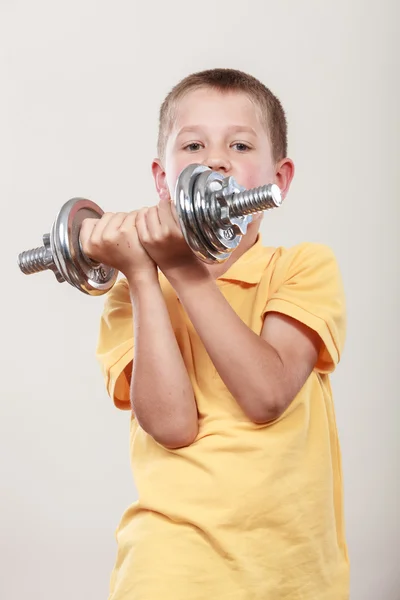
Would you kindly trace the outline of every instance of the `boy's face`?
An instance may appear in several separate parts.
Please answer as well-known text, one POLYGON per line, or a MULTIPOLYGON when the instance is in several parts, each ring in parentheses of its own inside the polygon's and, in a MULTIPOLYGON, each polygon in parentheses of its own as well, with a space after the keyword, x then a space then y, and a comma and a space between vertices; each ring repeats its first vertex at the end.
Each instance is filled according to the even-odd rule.
POLYGON ((291 161, 287 159, 277 164, 273 161, 271 145, 268 134, 260 118, 258 109, 244 93, 236 92, 223 93, 209 88, 200 88, 190 92, 181 100, 176 108, 176 117, 166 143, 164 162, 157 160, 153 165, 153 172, 159 194, 161 199, 172 198, 178 176, 185 167, 194 163, 203 164, 227 176, 233 176, 239 184, 247 188, 251 188, 274 182, 281 188, 284 197, 293 174, 291 161), (288 166, 290 173, 289 182, 288 177, 288 166))

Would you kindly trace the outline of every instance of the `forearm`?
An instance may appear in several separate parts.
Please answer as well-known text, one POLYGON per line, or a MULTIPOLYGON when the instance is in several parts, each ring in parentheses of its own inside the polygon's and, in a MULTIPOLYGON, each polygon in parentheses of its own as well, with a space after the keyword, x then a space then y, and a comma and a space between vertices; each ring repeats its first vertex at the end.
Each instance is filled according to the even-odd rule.
POLYGON ((277 417, 284 403, 282 393, 285 376, 283 363, 275 349, 246 325, 233 310, 211 278, 206 278, 200 282, 189 284, 184 281, 175 283, 175 288, 184 307, 192 323, 200 337, 214 365, 225 384, 249 418, 255 422, 267 422, 277 417))
POLYGON ((191 383, 173 330, 168 312, 157 277, 140 281, 128 277, 134 316, 134 345, 135 351, 131 384, 131 401, 134 414, 142 428, 160 443, 168 447, 176 447, 188 445, 194 440, 198 429, 198 421, 197 408, 191 383))

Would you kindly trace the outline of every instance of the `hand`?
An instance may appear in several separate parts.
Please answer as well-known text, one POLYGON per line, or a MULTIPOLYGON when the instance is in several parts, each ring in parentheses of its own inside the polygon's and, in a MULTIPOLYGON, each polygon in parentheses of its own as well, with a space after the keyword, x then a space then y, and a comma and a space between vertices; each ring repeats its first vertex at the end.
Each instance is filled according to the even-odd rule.
POLYGON ((143 247, 168 279, 172 285, 180 278, 201 279, 210 275, 205 265, 197 258, 188 245, 182 233, 176 211, 171 201, 161 201, 157 206, 142 209, 137 213, 136 226, 139 239, 143 247))
POLYGON ((139 240, 135 224, 137 219, 138 211, 127 213, 104 213, 100 219, 85 219, 82 224, 80 232, 80 241, 83 252, 90 258, 119 270, 128 278, 138 278, 157 275, 157 266, 144 249, 139 240))

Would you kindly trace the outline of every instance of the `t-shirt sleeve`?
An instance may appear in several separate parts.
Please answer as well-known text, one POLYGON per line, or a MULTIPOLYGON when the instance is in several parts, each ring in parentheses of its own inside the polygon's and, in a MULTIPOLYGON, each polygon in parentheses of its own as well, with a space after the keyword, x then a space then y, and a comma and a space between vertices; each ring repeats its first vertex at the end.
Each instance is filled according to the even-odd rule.
POLYGON ((315 369, 322 373, 332 373, 340 360, 344 345, 346 333, 346 313, 345 298, 341 274, 335 256, 330 248, 321 244, 308 243, 299 245, 286 252, 278 259, 275 271, 271 281, 271 294, 266 304, 265 313, 272 312, 282 313, 302 323, 317 332, 322 341, 321 349, 315 369))
POLYGON ((107 391, 117 408, 130 410, 130 382, 127 376, 127 367, 133 360, 133 329, 132 308, 127 280, 121 279, 114 286, 107 295, 100 323, 100 329, 96 353, 96 357, 100 364, 105 381, 107 391))

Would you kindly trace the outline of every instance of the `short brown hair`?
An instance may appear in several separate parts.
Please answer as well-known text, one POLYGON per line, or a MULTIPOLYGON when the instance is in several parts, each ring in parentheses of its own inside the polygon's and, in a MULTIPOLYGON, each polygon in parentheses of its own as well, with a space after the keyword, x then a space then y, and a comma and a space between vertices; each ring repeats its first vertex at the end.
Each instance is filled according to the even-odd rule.
POLYGON ((241 71, 223 68, 218 68, 194 73, 181 80, 169 93, 161 106, 159 116, 158 154, 161 159, 164 155, 166 142, 174 116, 174 110, 178 101, 190 91, 203 87, 209 87, 222 92, 236 91, 245 93, 260 109, 270 138, 274 160, 278 161, 287 156, 287 123, 285 113, 279 100, 267 87, 254 77, 241 71))

